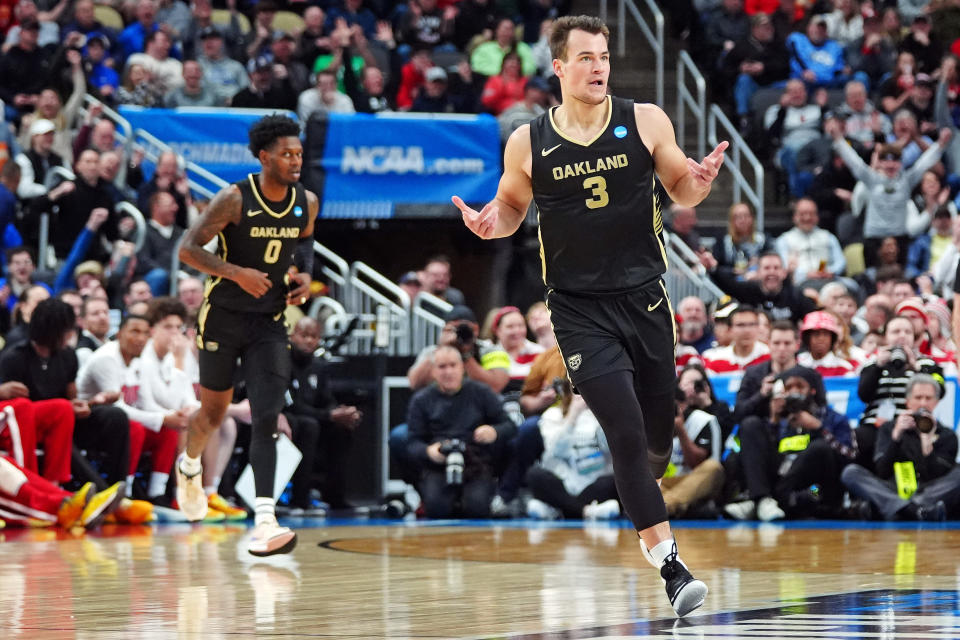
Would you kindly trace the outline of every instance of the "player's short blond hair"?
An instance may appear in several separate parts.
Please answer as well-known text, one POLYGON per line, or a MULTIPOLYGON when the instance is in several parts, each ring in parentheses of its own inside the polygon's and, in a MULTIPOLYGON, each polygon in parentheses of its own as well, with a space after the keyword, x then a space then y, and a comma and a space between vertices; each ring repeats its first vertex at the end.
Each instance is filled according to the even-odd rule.
POLYGON ((551 54, 554 59, 566 60, 567 52, 567 43, 570 32, 574 30, 581 30, 591 34, 603 34, 605 40, 609 41, 609 30, 602 20, 594 16, 580 15, 578 16, 565 16, 558 19, 553 23, 552 30, 549 39, 551 54))

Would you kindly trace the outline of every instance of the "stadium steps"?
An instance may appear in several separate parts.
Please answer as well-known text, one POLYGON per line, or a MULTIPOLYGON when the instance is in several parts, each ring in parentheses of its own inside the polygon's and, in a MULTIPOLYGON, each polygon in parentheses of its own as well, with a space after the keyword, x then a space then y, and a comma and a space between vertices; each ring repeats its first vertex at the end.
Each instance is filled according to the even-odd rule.
MULTIPOLYGON (((626 19, 626 55, 623 59, 616 56, 616 30, 618 26, 616 2, 609 2, 607 22, 612 34, 610 50, 614 53, 610 84, 613 95, 633 98, 638 101, 656 101, 655 57, 640 29, 628 11, 626 19)), ((707 200, 697 208, 700 235, 722 235, 726 231, 728 209, 733 200, 733 180, 729 172, 722 170, 707 200)), ((676 60, 682 45, 670 37, 669 22, 665 30, 664 81, 664 102, 661 106, 676 126, 677 93, 676 60)), ((765 229, 776 232, 788 229, 791 225, 789 212, 786 206, 774 202, 775 186, 773 172, 769 164, 765 168, 765 229)), ((681 146, 688 155, 696 155, 696 120, 688 111, 685 124, 685 140, 681 141, 681 146)), ((579 0, 574 2, 571 14, 584 13, 599 16, 599 3, 594 0, 579 0)), ((638 2, 642 15, 647 13, 643 2, 638 2)), ((710 95, 709 85, 707 99, 709 109, 710 95)), ((752 169, 745 172, 752 176, 752 169)))

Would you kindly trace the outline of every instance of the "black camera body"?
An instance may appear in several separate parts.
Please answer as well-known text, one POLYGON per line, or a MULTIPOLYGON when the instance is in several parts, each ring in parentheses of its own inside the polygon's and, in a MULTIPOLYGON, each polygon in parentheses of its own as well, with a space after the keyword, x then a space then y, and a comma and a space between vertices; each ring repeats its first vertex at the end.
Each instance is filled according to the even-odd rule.
POLYGON ((445 466, 446 480, 448 485, 453 485, 458 486, 463 484, 464 454, 466 451, 466 443, 457 438, 454 438, 441 442, 440 453, 446 456, 445 466))
POLYGON ((806 395, 794 393, 790 393, 785 396, 784 401, 784 414, 788 415, 797 413, 808 410, 810 403, 810 397, 806 395))
POLYGON ((899 368, 904 367, 908 361, 908 357, 905 350, 901 346, 896 346, 890 349, 890 362, 891 366, 899 368))
POLYGON ((551 386, 558 397, 564 396, 564 380, 559 377, 555 377, 552 382, 551 386))
POLYGON ((693 382, 693 388, 695 393, 709 392, 709 385, 705 379, 700 378, 693 382))
POLYGON ((936 421, 931 413, 925 409, 918 409, 911 414, 918 430, 923 433, 930 433, 936 428, 936 421))
POLYGON ((472 327, 467 323, 461 323, 455 326, 456 344, 460 347, 464 347, 473 344, 476 337, 472 327))

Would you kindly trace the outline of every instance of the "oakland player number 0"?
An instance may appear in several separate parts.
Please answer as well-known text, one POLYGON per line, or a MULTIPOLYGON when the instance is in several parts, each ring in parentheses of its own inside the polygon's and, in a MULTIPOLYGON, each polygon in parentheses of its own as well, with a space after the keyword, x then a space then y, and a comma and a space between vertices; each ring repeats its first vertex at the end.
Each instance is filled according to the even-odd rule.
POLYGON ((588 209, 596 209, 604 207, 609 203, 609 196, 606 190, 606 182, 604 178, 600 176, 593 176, 585 179, 583 183, 583 187, 591 192, 593 197, 584 201, 588 209))
POLYGON ((282 244, 280 240, 274 239, 267 243, 264 255, 264 262, 268 264, 273 264, 277 262, 281 252, 282 244))

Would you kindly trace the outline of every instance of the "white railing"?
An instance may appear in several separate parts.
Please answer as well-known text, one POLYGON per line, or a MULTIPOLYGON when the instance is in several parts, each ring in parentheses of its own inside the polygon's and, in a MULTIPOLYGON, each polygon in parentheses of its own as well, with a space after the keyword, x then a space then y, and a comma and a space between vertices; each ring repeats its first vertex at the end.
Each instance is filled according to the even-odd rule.
POLYGON ((314 252, 321 260, 320 268, 322 273, 327 279, 327 295, 342 302, 347 302, 347 291, 350 275, 350 266, 343 258, 319 242, 314 241, 314 252))
POLYGON ((765 174, 764 167, 739 133, 717 104, 711 104, 708 122, 708 141, 711 146, 717 145, 721 139, 718 135, 718 123, 725 138, 731 144, 726 153, 726 160, 723 165, 734 177, 733 194, 733 202, 740 202, 744 195, 754 209, 757 229, 764 229, 764 186, 765 174), (753 182, 748 180, 744 171, 744 161, 753 168, 753 182))
MULTIPOLYGON (((662 105, 664 102, 664 18, 662 12, 653 0, 642 0, 650 12, 653 23, 652 29, 641 13, 636 4, 633 0, 619 0, 618 5, 617 44, 617 55, 623 58, 626 54, 626 10, 630 11, 655 56, 656 84, 656 103, 662 105)), ((600 7, 600 18, 607 23, 607 0, 601 0, 600 7)))
POLYGON ((723 296, 723 292, 710 279, 696 254, 681 240, 673 234, 666 233, 666 248, 669 265, 664 277, 671 299, 676 304, 685 297, 693 296, 703 299, 706 305, 723 296))
POLYGON ((360 317, 360 325, 355 329, 347 343, 347 352, 353 354, 368 354, 374 352, 378 317, 388 319, 390 323, 386 352, 391 355, 408 355, 410 347, 410 331, 409 301, 405 292, 395 283, 364 263, 356 260, 350 267, 346 306, 348 313, 360 317))
POLYGON ((707 119, 706 100, 706 82, 690 55, 685 50, 680 52, 677 62, 677 104, 676 129, 677 139, 682 149, 685 145, 686 139, 686 108, 696 117, 697 128, 697 158, 703 158, 706 154, 706 123, 707 119), (688 73, 695 86, 695 95, 687 85, 688 73))
POLYGON ((134 205, 126 201, 120 201, 115 206, 115 211, 122 216, 128 216, 132 218, 135 224, 134 247, 134 253, 139 252, 142 248, 144 244, 147 230, 146 225, 146 221, 141 211, 134 205))
POLYGON ((441 316, 453 308, 451 304, 425 291, 421 291, 414 300, 411 307, 411 352, 416 355, 424 348, 431 345, 437 344, 441 332, 445 323, 441 316), (434 313, 428 306, 438 310, 440 314, 434 313))

